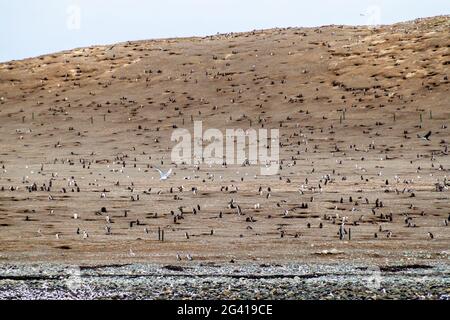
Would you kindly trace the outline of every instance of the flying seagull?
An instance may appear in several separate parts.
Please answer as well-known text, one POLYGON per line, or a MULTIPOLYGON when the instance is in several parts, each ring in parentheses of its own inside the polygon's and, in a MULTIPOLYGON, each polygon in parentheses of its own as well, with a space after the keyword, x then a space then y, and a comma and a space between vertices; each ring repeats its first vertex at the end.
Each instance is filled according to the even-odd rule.
POLYGON ((162 180, 160 181, 167 180, 172 173, 172 169, 171 169, 167 172, 166 173, 159 169, 160 168, 154 168, 159 172, 160 176, 160 180, 162 180))
POLYGON ((430 141, 430 137, 432 133, 430 130, 428 133, 422 136, 418 134, 417 135, 418 138, 425 140, 430 141))

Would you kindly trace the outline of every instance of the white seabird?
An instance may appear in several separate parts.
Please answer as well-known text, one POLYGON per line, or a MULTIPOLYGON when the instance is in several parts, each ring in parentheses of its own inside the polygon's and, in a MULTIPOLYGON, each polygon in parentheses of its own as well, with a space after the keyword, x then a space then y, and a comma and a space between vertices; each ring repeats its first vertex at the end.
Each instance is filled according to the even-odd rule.
POLYGON ((168 170, 170 171, 164 172, 160 169, 158 168, 154 168, 159 172, 160 176, 160 180, 163 181, 168 179, 172 173, 172 169, 168 170))
POLYGON ((422 136, 418 134, 417 135, 418 138, 428 141, 430 141, 430 137, 432 133, 430 130, 428 133, 422 136))

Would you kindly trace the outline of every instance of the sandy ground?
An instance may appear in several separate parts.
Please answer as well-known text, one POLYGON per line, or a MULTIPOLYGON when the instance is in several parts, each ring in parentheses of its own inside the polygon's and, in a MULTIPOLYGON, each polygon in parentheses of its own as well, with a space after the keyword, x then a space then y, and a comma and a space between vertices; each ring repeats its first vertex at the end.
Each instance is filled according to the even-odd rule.
POLYGON ((450 236, 446 222, 450 216, 449 183, 450 159, 447 148, 450 136, 449 51, 449 17, 445 16, 377 28, 334 26, 311 29, 277 29, 197 38, 134 42, 78 49, 30 59, 0 64, 0 225, 0 263, 58 262, 79 265, 138 263, 251 262, 366 263, 379 265, 426 262, 448 263, 450 236), (276 176, 260 176, 259 166, 171 165, 170 152, 175 143, 170 140, 174 127, 193 129, 193 120, 203 120, 203 128, 278 128, 281 136, 280 171, 276 176), (161 181, 153 165, 175 172, 168 181, 161 181), (346 232, 351 228, 351 239, 339 240, 338 231, 344 218, 346 232), (241 215, 227 205, 232 198, 242 209, 241 215), (165 231, 165 241, 158 241, 158 228, 165 231), (174 214, 180 214, 182 206, 184 219, 174 222, 174 214), (416 137, 432 131, 429 141, 416 137), (35 183, 38 191, 26 190, 35 183))

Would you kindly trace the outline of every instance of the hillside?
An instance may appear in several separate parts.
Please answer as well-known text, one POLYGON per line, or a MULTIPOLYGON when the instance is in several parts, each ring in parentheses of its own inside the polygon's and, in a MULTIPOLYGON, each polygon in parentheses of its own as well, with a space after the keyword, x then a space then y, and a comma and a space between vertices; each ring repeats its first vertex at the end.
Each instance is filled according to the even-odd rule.
POLYGON ((194 38, 140 41, 77 49, 24 60, 0 64, 0 166, 0 236, 0 261, 80 261, 84 263, 116 263, 129 261, 176 262, 176 254, 190 254, 194 260, 211 261, 394 261, 448 260, 449 229, 445 224, 450 215, 449 186, 450 95, 449 88, 450 58, 449 15, 373 28, 341 26, 277 29, 194 38), (275 128, 280 130, 280 172, 274 176, 259 176, 259 166, 171 165, 172 133, 175 127, 193 130, 193 120, 202 120, 204 128, 275 128), (161 181, 152 166, 173 170, 173 175, 168 181, 161 181), (353 238, 340 241, 336 233, 343 221, 353 238), (243 215, 228 206, 231 198, 241 206, 243 215), (177 214, 183 206, 183 219, 174 222, 172 211, 177 214), (158 241, 157 229, 165 230, 165 242, 158 241), (430 140, 417 138, 430 131, 430 140), (26 190, 35 183, 38 190, 26 190))

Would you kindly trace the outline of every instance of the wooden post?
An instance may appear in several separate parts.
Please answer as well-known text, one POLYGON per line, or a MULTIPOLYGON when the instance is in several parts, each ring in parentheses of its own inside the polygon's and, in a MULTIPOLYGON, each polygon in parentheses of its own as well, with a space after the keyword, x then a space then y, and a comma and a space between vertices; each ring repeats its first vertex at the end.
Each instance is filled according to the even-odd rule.
POLYGON ((348 235, 348 240, 351 240, 351 228, 349 228, 348 235))
POLYGON ((161 230, 161 241, 164 242, 164 230, 161 230))
POLYGON ((393 117, 393 121, 396 122, 396 115, 394 112, 393 117))
POLYGON ((25 116, 22 116, 22 123, 26 122, 25 121, 25 116))
POLYGON ((158 229, 158 241, 161 241, 161 230, 159 226, 158 229))
POLYGON ((342 124, 343 118, 342 114, 341 116, 340 114, 340 124, 342 124))
POLYGON ((33 111, 32 113, 32 120, 36 119, 35 118, 35 115, 33 111))
POLYGON ((430 109, 429 114, 430 119, 432 119, 432 111, 430 109))
POLYGON ((420 122, 421 124, 423 120, 422 115, 420 112, 420 122))
POLYGON ((92 118, 91 116, 90 121, 92 125, 94 121, 93 122, 93 117, 92 118))

